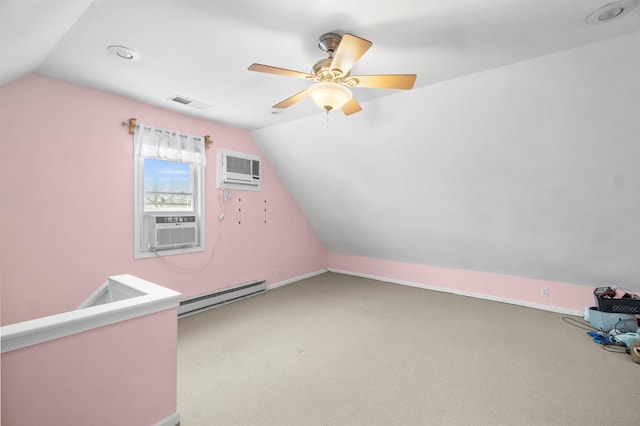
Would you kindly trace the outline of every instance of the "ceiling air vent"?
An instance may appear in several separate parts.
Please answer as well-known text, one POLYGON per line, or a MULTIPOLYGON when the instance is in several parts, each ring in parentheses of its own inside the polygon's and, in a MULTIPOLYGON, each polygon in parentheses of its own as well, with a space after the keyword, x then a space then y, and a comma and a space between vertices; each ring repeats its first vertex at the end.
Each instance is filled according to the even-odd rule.
POLYGON ((198 109, 202 110, 210 107, 210 105, 197 101, 194 100, 187 97, 177 95, 170 98, 169 99, 169 100, 198 109))

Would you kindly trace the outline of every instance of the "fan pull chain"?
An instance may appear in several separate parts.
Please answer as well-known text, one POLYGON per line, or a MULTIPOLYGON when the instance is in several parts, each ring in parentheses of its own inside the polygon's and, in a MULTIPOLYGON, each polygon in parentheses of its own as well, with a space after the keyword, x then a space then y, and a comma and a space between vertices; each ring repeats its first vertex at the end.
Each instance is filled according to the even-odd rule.
POLYGON ((329 112, 330 112, 328 108, 326 111, 326 128, 329 128, 329 112))

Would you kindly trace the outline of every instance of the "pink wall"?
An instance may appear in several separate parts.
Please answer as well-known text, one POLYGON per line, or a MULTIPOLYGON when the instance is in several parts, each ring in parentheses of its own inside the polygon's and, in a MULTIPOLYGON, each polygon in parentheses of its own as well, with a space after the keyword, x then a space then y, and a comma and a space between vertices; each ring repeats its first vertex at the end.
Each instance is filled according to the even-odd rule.
POLYGON ((262 155, 247 131, 187 116, 106 93, 42 76, 33 74, 0 87, 0 191, 2 195, 0 256, 2 260, 2 325, 64 312, 74 308, 103 283, 107 276, 128 273, 180 292, 189 296, 258 279, 274 283, 326 268, 327 251, 264 157, 262 192, 233 191, 233 199, 225 208, 224 227, 218 220, 220 206, 215 185, 216 147, 262 155), (211 135, 214 143, 207 153, 206 182, 206 252, 158 258, 133 260, 133 161, 132 138, 120 122, 134 116, 139 122, 198 135, 211 135))
POLYGON ((2 354, 2 424, 11 425, 151 425, 177 412, 177 313, 175 308, 16 350, 2 354))
POLYGON ((215 183, 215 147, 261 154, 248 132, 176 113, 84 87, 34 74, 0 87, 0 186, 2 197, 0 256, 2 260, 2 325, 72 310, 110 275, 129 273, 178 291, 189 296, 261 278, 273 284, 327 267, 402 281, 577 311, 592 303, 591 289, 582 286, 501 275, 331 254, 330 256, 264 157, 262 192, 233 191, 233 200, 225 206, 225 221, 219 222, 220 204, 215 183), (206 252, 167 257, 133 260, 133 165, 132 138, 120 122, 134 116, 141 122, 194 134, 212 136, 215 145, 208 151, 206 173, 206 252), (540 287, 550 288, 550 298, 540 297, 540 287), (384 271, 378 270, 381 262, 385 265, 384 271))
POLYGON ((580 314, 585 308, 594 304, 593 288, 574 284, 503 275, 492 273, 448 268, 353 256, 329 253, 329 270, 350 272, 356 275, 373 277, 405 284, 448 291, 453 293, 462 294, 561 312, 580 314), (549 297, 541 297, 541 288, 549 288, 549 297))

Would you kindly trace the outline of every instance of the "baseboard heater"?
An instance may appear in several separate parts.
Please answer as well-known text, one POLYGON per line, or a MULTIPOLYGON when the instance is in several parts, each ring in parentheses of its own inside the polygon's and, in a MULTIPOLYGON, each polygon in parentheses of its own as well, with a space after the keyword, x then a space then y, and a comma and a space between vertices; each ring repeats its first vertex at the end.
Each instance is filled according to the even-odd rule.
POLYGON ((259 294, 264 293, 267 288, 265 279, 221 290, 187 299, 181 300, 178 310, 178 318, 181 318, 239 300, 259 294))

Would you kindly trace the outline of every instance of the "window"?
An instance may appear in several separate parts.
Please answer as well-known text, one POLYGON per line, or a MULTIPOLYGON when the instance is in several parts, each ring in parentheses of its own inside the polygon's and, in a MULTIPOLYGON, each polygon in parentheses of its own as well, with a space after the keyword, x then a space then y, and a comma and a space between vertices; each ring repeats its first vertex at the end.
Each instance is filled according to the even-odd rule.
POLYGON ((134 189, 134 250, 135 258, 141 258, 185 253, 204 250, 204 174, 205 158, 202 138, 140 124, 135 133, 134 189))
POLYGON ((143 176, 144 194, 144 212, 165 211, 193 211, 193 178, 192 167, 190 164, 150 158, 144 158, 143 176))

